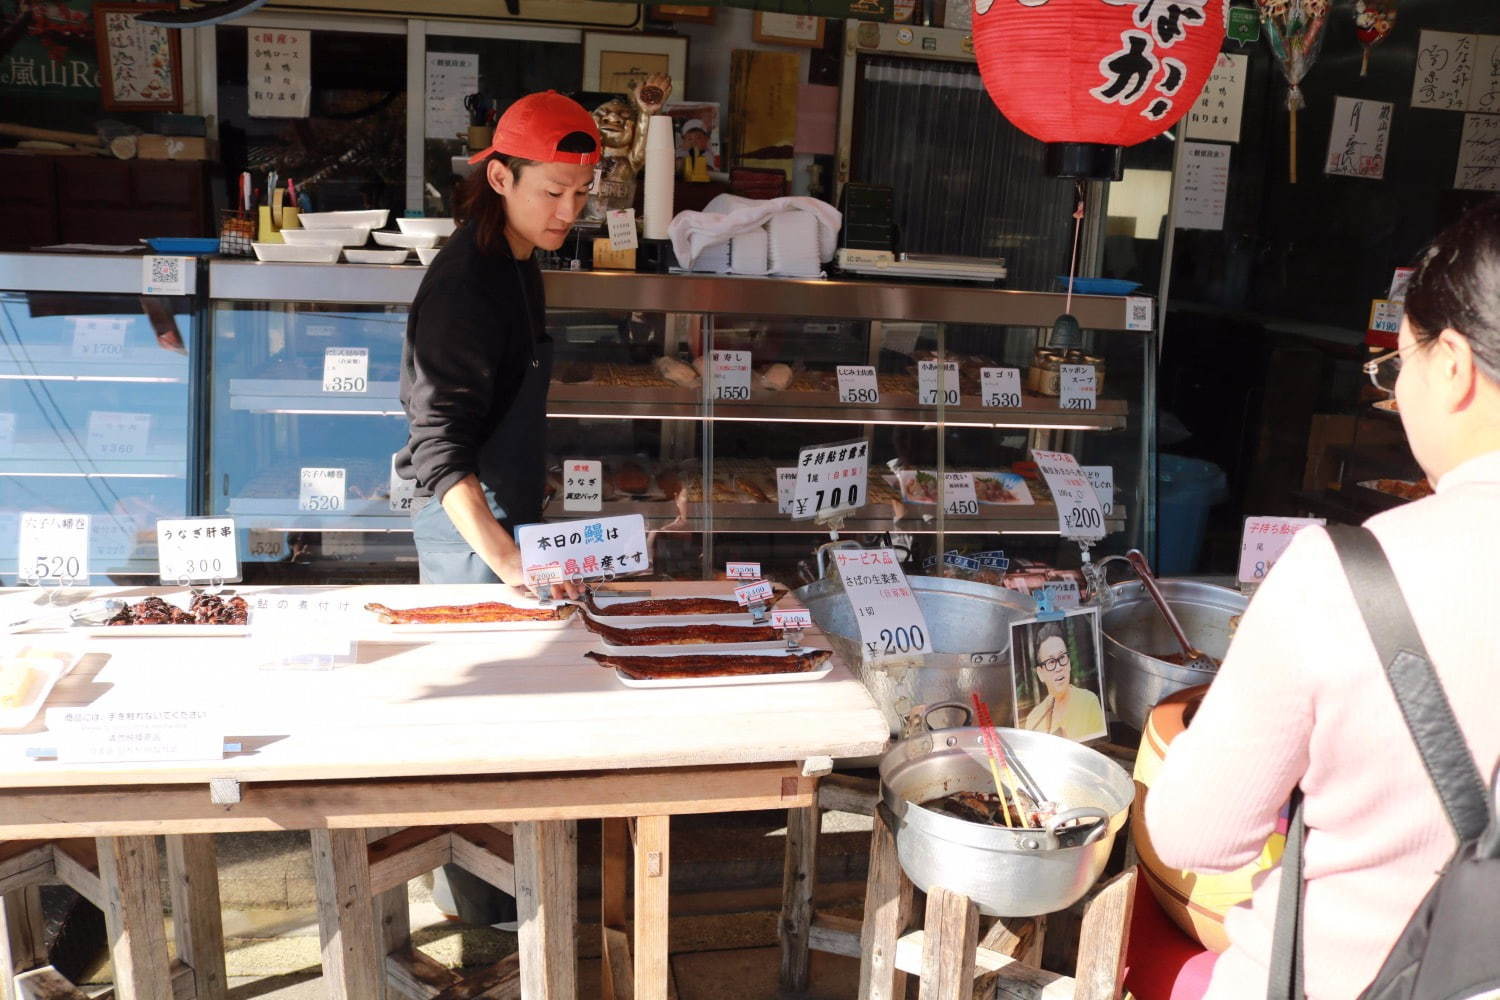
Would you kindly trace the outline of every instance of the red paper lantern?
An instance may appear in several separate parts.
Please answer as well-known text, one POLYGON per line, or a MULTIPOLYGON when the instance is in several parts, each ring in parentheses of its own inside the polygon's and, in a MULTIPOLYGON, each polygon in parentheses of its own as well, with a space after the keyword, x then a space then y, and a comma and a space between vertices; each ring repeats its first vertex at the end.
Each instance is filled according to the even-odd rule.
POLYGON ((990 96, 1010 123, 1047 144, 1047 170, 1053 175, 1119 180, 1123 148, 1156 136, 1172 126, 1191 108, 1208 80, 1224 37, 1227 0, 974 0, 973 39, 978 66, 990 96))

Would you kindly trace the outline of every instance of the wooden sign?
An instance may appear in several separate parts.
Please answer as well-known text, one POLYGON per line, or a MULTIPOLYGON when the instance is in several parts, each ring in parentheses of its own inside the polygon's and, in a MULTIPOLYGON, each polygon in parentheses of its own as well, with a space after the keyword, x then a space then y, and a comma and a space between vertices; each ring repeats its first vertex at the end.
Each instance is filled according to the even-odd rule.
POLYGON ((159 25, 140 23, 135 15, 153 11, 176 11, 176 3, 114 3, 94 5, 94 11, 102 109, 117 111, 140 110, 181 111, 183 91, 179 32, 159 25))

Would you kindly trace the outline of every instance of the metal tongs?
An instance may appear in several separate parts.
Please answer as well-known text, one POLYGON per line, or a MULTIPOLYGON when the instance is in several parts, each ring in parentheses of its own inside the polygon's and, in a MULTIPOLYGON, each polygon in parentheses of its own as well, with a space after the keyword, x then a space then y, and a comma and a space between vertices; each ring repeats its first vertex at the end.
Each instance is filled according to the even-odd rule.
POLYGON ((1131 549, 1126 554, 1126 558, 1134 568, 1143 586, 1158 608, 1181 646, 1185 659, 1183 666, 1194 669, 1213 671, 1218 666, 1213 659, 1194 647, 1188 639, 1182 626, 1158 587, 1155 576, 1143 553, 1136 549, 1131 549))

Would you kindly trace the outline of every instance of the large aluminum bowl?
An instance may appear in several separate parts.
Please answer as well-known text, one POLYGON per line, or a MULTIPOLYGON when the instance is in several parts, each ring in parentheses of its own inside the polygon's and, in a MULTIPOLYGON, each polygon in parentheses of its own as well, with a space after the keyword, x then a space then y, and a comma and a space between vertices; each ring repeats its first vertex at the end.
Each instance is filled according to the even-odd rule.
POLYGON ((1039 732, 1000 728, 1000 733, 1046 795, 1063 808, 1045 830, 1006 829, 967 821, 926 809, 922 804, 959 791, 992 792, 994 788, 979 728, 968 727, 934 731, 899 742, 881 759, 880 770, 882 802, 894 817, 897 855, 908 878, 925 892, 938 885, 968 897, 988 916, 1032 916, 1063 910, 1084 896, 1102 872, 1116 835, 1125 822, 1135 789, 1130 776, 1114 761, 1073 741, 1039 732))

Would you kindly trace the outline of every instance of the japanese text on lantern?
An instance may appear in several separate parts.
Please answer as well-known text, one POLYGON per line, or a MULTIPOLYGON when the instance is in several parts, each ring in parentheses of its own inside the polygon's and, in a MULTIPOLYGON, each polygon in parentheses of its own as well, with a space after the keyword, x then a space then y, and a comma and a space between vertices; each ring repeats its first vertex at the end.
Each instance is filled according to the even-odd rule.
POLYGON ((1154 121, 1164 120, 1173 107, 1173 98, 1182 88, 1188 73, 1187 64, 1160 51, 1168 49, 1187 36, 1189 29, 1204 23, 1203 0, 1172 2, 1165 0, 1101 0, 1110 6, 1135 8, 1130 18, 1134 26, 1121 32, 1122 48, 1105 56, 1099 65, 1103 82, 1089 92, 1101 102, 1131 106, 1150 94, 1140 114, 1154 121))

